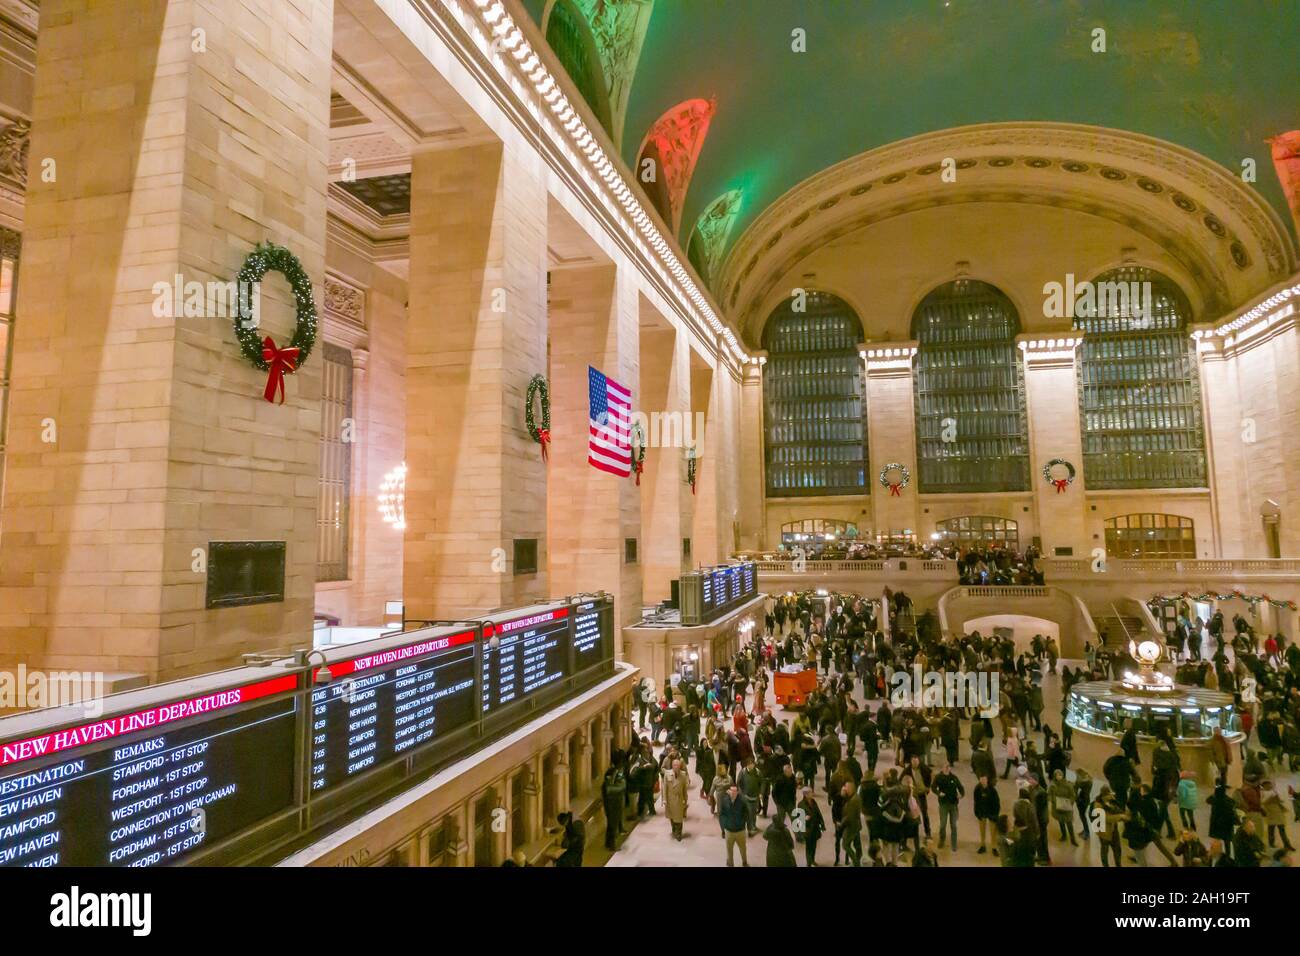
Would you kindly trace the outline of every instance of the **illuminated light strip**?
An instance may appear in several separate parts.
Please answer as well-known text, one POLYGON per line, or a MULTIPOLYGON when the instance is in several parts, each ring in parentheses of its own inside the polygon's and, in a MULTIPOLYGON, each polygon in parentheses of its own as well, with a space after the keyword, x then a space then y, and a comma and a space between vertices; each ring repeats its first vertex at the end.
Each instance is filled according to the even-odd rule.
POLYGON ((636 233, 653 248, 662 261, 661 265, 678 281, 676 290, 684 305, 694 305, 695 315, 726 343, 736 360, 743 364, 749 361, 750 357, 731 328, 721 321, 698 286, 670 247, 636 195, 628 188, 621 174, 564 95, 542 60, 499 0, 442 0, 443 5, 465 26, 466 2, 472 2, 488 33, 498 38, 506 37, 498 46, 510 51, 517 65, 522 64, 529 81, 569 136, 571 144, 584 151, 589 168, 604 181, 615 202, 630 219, 636 233), (591 147, 584 146, 591 139, 591 147))
POLYGON ((1265 332, 1284 319, 1296 314, 1296 308, 1294 304, 1289 304, 1273 313, 1263 320, 1226 337, 1225 345, 1230 348, 1249 340, 1265 332))
POLYGON ((281 677, 165 703, 148 709, 127 713, 29 738, 0 744, 0 766, 6 766, 105 741, 127 734, 150 730, 190 717, 207 715, 261 698, 295 690, 298 685, 298 675, 292 674, 281 677))
MULTIPOLYGON (((476 629, 428 639, 399 647, 377 652, 343 661, 329 663, 328 668, 333 679, 364 671, 413 659, 425 655, 472 643, 477 635, 476 629)), ((318 669, 313 676, 317 679, 323 669, 318 669)))
POLYGON ((1245 326, 1266 315, 1279 306, 1300 294, 1300 283, 1287 288, 1283 289, 1259 303, 1243 314, 1230 322, 1216 328, 1214 334, 1221 337, 1225 336, 1245 326))

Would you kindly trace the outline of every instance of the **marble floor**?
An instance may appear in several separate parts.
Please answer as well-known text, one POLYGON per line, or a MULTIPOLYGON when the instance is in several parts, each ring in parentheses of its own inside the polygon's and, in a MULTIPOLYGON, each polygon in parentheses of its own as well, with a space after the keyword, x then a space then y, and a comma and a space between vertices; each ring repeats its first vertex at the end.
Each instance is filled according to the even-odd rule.
MULTIPOLYGON (((611 857, 602 851, 597 859, 588 859, 588 865, 627 866, 725 866, 727 852, 715 817, 711 815, 707 801, 699 795, 700 779, 692 773, 693 788, 681 843, 672 839, 669 822, 657 806, 657 815, 633 827, 611 857)), ((939 848, 939 866, 997 866, 1000 862, 990 854, 978 855, 979 837, 970 794, 975 781, 969 766, 968 722, 963 722, 963 738, 956 772, 967 792, 959 807, 957 849, 939 848)), ((1101 866, 1095 840, 1072 847, 1067 839, 1062 841, 1055 822, 1049 828, 1049 852, 1053 866, 1101 866)), ((1061 684, 1057 674, 1044 675, 1044 720, 1056 730, 1060 729, 1061 684)), ((761 833, 768 821, 759 817, 760 834, 748 840, 749 865, 764 866, 766 844, 761 833)), ((829 828, 817 844, 816 859, 818 866, 834 865, 834 837, 829 828)), ((1016 795, 1013 767, 1012 778, 998 781, 1003 811, 1008 813, 1016 795)), ((1285 795, 1289 786, 1300 789, 1300 775, 1293 773, 1274 775, 1275 786, 1285 795)), ((895 766, 893 750, 882 750, 876 769, 878 779, 895 766)), ((770 687, 767 705, 779 721, 792 721, 798 713, 776 706, 770 687)), ((820 773, 815 793, 829 827, 831 817, 820 773)), ((1207 846, 1208 810, 1204 805, 1197 813, 1197 829, 1207 846)), ((938 813, 934 794, 929 795, 929 813, 936 841, 938 836, 938 813)), ((1152 866, 1169 865, 1152 845, 1146 853, 1152 866)), ((994 740, 994 753, 999 771, 1006 765, 1001 741, 994 740)), ((799 866, 804 866, 804 846, 796 844, 795 851, 799 866)), ((879 702, 864 702, 860 688, 854 691, 859 702, 875 710, 879 702)), ((1292 824, 1289 829, 1293 846, 1300 834, 1300 825, 1292 824)), ((1041 748, 1042 735, 1034 732, 1031 739, 1041 748)), ((900 865, 910 864, 910 853, 900 857, 900 865)), ((865 767, 865 757, 860 746, 856 757, 865 767)), ((1177 829, 1178 819, 1176 806, 1170 809, 1177 829)), ((932 750, 931 764, 942 751, 932 750)), ((1149 768, 1143 767, 1143 778, 1149 780, 1149 768)), ((1210 794, 1202 786, 1201 801, 1210 794)), ((1136 865, 1126 856, 1125 865, 1136 865)), ((1064 662, 1074 666, 1081 662, 1064 662)))

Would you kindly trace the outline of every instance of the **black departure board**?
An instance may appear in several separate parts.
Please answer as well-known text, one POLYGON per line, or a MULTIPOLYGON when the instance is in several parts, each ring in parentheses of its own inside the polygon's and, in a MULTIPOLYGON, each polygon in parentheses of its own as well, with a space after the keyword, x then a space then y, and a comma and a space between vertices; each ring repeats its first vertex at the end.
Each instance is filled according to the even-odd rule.
POLYGON ((296 677, 284 677, 123 715, 2 745, 0 753, 0 863, 4 866, 146 866, 178 863, 202 847, 218 841, 292 805, 294 797, 295 698, 289 697, 223 714, 232 707, 296 688, 296 677), (166 724, 202 714, 206 720, 167 731, 166 724), (64 758, 52 763, 39 759, 57 752, 64 758))
POLYGON ((466 631, 331 664, 331 682, 310 693, 310 788, 318 793, 472 723, 476 717, 474 701, 476 631, 466 631))
POLYGON ((607 645, 603 638, 602 604, 594 602, 577 605, 574 609, 574 632, 573 643, 575 655, 575 672, 579 672, 598 663, 606 656, 605 649, 607 645))
POLYGON ((713 567, 683 574, 678 589, 683 624, 696 625, 711 622, 726 612, 753 598, 757 593, 757 576, 755 566, 751 561, 742 564, 713 567))
POLYGON ((549 685, 563 680, 568 675, 570 632, 569 608, 562 607, 520 618, 485 626, 482 660, 481 709, 485 716, 524 699, 549 685))

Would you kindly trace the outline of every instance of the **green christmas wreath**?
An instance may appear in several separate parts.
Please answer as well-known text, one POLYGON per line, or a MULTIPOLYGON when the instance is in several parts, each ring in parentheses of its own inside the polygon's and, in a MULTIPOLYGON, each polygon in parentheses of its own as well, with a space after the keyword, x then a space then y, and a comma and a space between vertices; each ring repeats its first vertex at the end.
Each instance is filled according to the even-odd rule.
POLYGON ((549 390, 546 378, 539 373, 531 378, 527 388, 525 406, 525 423, 531 439, 541 445, 543 461, 547 459, 551 424, 549 390), (534 412, 534 395, 539 396, 542 420, 540 429, 537 425, 534 412))
POLYGON ((280 272, 288 282, 296 302, 296 325, 289 348, 296 349, 293 368, 301 367, 314 347, 318 329, 318 322, 311 281, 298 258, 289 250, 268 241, 257 245, 245 260, 236 277, 237 289, 234 329, 242 352, 247 360, 258 370, 269 371, 272 361, 264 353, 264 339, 252 307, 252 296, 244 292, 259 284, 268 271, 280 272))

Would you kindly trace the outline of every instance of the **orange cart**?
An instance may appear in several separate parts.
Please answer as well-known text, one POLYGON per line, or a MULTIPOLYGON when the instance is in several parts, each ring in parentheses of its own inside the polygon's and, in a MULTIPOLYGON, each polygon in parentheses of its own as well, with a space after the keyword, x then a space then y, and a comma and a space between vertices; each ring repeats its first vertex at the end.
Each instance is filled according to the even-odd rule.
POLYGON ((778 670, 774 678, 774 691, 776 702, 779 706, 792 707, 801 707, 805 702, 809 694, 817 687, 817 671, 811 667, 796 673, 788 673, 778 670))

